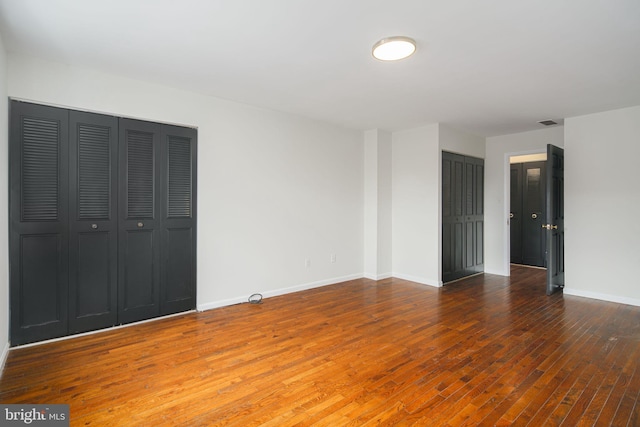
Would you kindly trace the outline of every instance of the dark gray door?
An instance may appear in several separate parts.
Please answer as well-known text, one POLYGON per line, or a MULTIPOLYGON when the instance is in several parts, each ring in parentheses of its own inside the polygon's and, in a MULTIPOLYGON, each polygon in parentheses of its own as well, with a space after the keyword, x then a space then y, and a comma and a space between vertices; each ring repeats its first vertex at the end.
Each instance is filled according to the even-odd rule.
POLYGON ((118 291, 119 319, 120 323, 128 323, 153 317, 159 316, 160 276, 160 197, 159 190, 162 186, 160 153, 161 125, 155 123, 126 119, 119 119, 119 212, 118 291))
POLYGON ((162 315, 189 310, 195 308, 196 272, 196 165, 197 140, 195 129, 163 125, 161 148, 164 171, 162 175, 161 239, 161 252, 160 309, 162 315))
POLYGON ((523 204, 522 199, 523 195, 522 186, 522 175, 523 163, 515 163, 510 165, 510 218, 509 222, 510 226, 510 259, 511 263, 522 264, 523 262, 522 252, 523 248, 522 235, 523 204))
POLYGON ((545 233, 542 229, 546 217, 545 206, 546 171, 545 162, 528 162, 523 164, 522 175, 522 207, 521 211, 522 241, 522 264, 543 267, 545 263, 546 244, 545 233))
POLYGON ((117 325, 117 168, 117 148, 118 136, 117 117, 74 111, 70 111, 70 149, 69 172, 70 192, 69 209, 70 213, 69 224, 70 237, 69 256, 70 273, 69 278, 69 333, 76 333, 117 325))
POLYGON ((543 225, 546 231, 547 237, 547 295, 550 295, 564 287, 564 153, 563 149, 549 144, 547 147, 547 168, 546 191, 547 215, 547 223, 543 225))
POLYGON ((484 160, 482 159, 465 156, 465 183, 464 187, 465 195, 465 215, 464 219, 465 223, 465 275, 469 275, 479 273, 484 271, 484 189, 484 160))
POLYGON ((443 152, 442 157, 442 221, 443 225, 442 236, 442 273, 444 283, 464 276, 465 264, 464 257, 465 253, 464 194, 464 156, 443 152))
POLYGON ((446 282, 483 271, 484 263, 483 245, 484 241, 483 235, 484 201, 484 160, 452 153, 442 152, 442 281, 446 282))
POLYGON ((68 324, 68 112, 57 108, 12 101, 10 123, 10 268, 11 344, 16 345, 67 335, 68 324))

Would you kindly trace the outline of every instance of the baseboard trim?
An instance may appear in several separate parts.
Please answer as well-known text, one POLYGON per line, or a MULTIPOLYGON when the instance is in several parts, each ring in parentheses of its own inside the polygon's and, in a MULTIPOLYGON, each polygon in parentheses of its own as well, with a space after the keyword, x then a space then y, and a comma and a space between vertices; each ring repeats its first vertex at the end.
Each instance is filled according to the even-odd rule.
POLYGON ((90 335, 108 332, 115 330, 129 327, 145 323, 153 322, 173 317, 181 316, 187 314, 196 312, 192 309, 187 311, 165 315, 160 316, 134 322, 130 323, 116 325, 103 328, 80 333, 68 335, 56 338, 19 345, 13 348, 15 349, 32 347, 55 342, 68 340, 90 335))
POLYGON ((588 298, 617 303, 635 306, 640 306, 640 299, 631 298, 593 292, 570 288, 563 288, 563 294, 568 295, 588 298))
MULTIPOLYGON (((262 294, 263 298, 267 298, 302 291, 319 287, 331 285, 351 280, 359 279, 365 277, 361 272, 360 274, 356 274, 322 280, 284 288, 268 291, 258 292, 262 294)), ((248 301, 249 295, 245 296, 222 300, 209 302, 197 305, 197 311, 205 311, 226 306, 249 302, 248 301)))
POLYGON ((443 285, 442 281, 438 280, 428 279, 415 276, 398 273, 392 273, 392 276, 399 279, 415 282, 424 285, 435 287, 442 287, 443 285))
POLYGON ((390 273, 387 273, 375 275, 365 273, 363 276, 364 278, 372 280, 377 280, 375 281, 391 278, 394 276, 390 273))
POLYGON ((0 377, 1 377, 4 370, 5 363, 8 357, 8 355, 10 348, 10 344, 11 343, 7 342, 4 347, 1 354, 0 355, 0 377))
POLYGON ((509 277, 510 275, 510 273, 508 271, 505 275, 505 271, 500 269, 486 269, 486 267, 484 273, 502 276, 509 277))

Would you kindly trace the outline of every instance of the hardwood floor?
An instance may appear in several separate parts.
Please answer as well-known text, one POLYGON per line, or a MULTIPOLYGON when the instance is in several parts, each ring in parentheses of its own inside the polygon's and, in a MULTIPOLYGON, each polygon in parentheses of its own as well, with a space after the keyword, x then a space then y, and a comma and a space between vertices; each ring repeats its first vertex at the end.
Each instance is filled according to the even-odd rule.
POLYGON ((560 295, 545 296, 544 271, 514 266, 511 278, 483 274, 439 289, 396 279, 374 281, 363 279, 264 300, 260 305, 242 304, 200 313, 193 313, 48 344, 11 350, 0 383, 0 403, 69 403, 71 410, 71 425, 114 426, 204 425, 323 426, 411 425, 424 426, 500 425, 640 426, 640 307, 560 295))

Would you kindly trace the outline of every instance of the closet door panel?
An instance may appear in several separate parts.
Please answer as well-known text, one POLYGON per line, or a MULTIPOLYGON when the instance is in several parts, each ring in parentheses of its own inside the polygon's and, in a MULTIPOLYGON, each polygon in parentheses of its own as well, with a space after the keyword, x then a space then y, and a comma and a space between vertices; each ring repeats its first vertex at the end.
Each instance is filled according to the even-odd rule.
POLYGON ((10 192, 9 196, 10 216, 10 288, 11 344, 17 345, 62 336, 67 333, 68 269, 68 144, 68 112, 57 108, 12 101, 10 123, 10 192))
POLYGON ((154 236, 155 232, 152 230, 127 230, 123 235, 124 241, 121 247, 124 248, 125 253, 123 257, 126 261, 124 280, 125 284, 121 307, 121 311, 128 312, 143 309, 153 309, 157 304, 157 285, 155 281, 154 272, 155 265, 154 256, 156 251, 154 243, 154 236))
MULTIPOLYGON (((116 264, 110 259, 112 255, 111 238, 110 233, 100 232, 98 233, 77 233, 76 241, 77 260, 74 277, 77 281, 77 286, 75 290, 75 298, 71 298, 71 302, 75 304, 75 320, 108 313, 116 314, 113 298, 115 294, 113 290, 115 283, 115 278, 110 269, 116 264)), ((105 326, 114 325, 116 320, 114 315, 113 322, 107 322, 105 326)))
POLYGON ((119 212, 118 293, 119 319, 121 324, 159 316, 160 242, 159 236, 160 218, 160 203, 159 190, 161 186, 159 157, 160 153, 160 124, 126 119, 119 119, 119 212))
POLYGON ((20 319, 21 327, 26 328, 65 323, 65 299, 58 279, 61 273, 60 268, 64 261, 61 257, 62 253, 62 240, 60 234, 23 234, 20 239, 20 255, 22 259, 20 274, 21 281, 19 310, 21 314, 20 319))
POLYGON ((484 255, 483 247, 484 243, 483 222, 484 206, 484 160, 452 153, 442 152, 442 279, 444 283, 469 275, 483 271, 484 255))
POLYGON ((162 134, 162 150, 164 167, 162 193, 162 236, 161 291, 160 295, 161 305, 161 314, 170 314, 195 308, 196 278, 196 172, 197 132, 193 129, 163 125, 162 134))
POLYGON ((69 288, 70 333, 77 333, 112 326, 117 323, 117 126, 116 117, 74 111, 70 111, 70 160, 69 164, 70 178, 70 239, 69 262, 70 267, 69 288))

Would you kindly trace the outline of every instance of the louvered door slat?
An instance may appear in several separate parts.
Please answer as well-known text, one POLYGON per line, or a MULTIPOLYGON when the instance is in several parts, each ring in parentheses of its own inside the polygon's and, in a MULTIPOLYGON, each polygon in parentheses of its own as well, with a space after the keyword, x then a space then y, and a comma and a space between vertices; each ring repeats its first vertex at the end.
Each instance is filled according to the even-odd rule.
POLYGON ((59 157, 59 122, 51 120, 28 117, 23 117, 22 122, 22 133, 23 137, 22 146, 22 221, 54 221, 58 220, 59 182, 59 173, 58 169, 59 157))
POLYGON ((189 139, 171 136, 168 139, 168 216, 171 218, 189 218, 191 215, 192 177, 191 170, 191 143, 189 139))
POLYGON ((128 131, 127 136, 127 214, 128 218, 153 218, 154 192, 154 187, 153 183, 154 177, 153 135, 149 133, 132 131, 128 131))
POLYGON ((79 205, 78 215, 80 219, 89 220, 108 219, 110 210, 110 167, 110 129, 104 127, 80 124, 78 129, 79 169, 78 173, 79 183, 78 197, 79 205))

